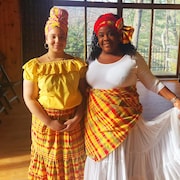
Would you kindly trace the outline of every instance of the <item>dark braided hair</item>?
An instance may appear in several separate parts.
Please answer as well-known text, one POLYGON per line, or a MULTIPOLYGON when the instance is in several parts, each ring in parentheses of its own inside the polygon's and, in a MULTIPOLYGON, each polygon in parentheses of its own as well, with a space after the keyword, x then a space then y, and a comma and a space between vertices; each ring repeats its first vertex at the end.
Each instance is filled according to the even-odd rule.
MULTIPOLYGON (((87 58, 87 62, 90 63, 90 62, 96 60, 94 59, 98 58, 102 50, 98 45, 98 39, 94 31, 92 36, 91 43, 91 51, 89 57, 87 58)), ((126 44, 119 43, 119 49, 121 52, 121 53, 125 55, 126 54, 131 56, 136 54, 136 50, 137 51, 134 45, 130 43, 126 44)), ((113 15, 118 19, 119 19, 119 16, 117 15, 113 15)))
POLYGON ((94 31, 93 33, 91 43, 91 51, 89 56, 87 60, 89 62, 95 60, 97 57, 98 59, 98 57, 100 54, 102 50, 99 46, 98 43, 98 39, 94 31))

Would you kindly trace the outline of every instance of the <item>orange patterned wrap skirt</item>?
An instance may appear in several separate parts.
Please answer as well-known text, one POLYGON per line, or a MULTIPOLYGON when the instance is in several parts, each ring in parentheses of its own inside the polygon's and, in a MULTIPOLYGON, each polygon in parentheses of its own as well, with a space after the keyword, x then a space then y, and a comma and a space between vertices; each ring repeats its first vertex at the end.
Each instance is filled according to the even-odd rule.
MULTIPOLYGON (((85 157, 84 142, 84 129, 81 124, 74 130, 70 132, 60 132, 54 131, 49 128, 41 121, 34 116, 32 118, 32 129, 31 134, 32 138, 31 155, 31 160, 29 170, 29 179, 34 180, 83 180, 84 166, 86 155, 85 157)), ((66 110, 60 111, 62 110, 45 109, 49 116, 53 119, 59 119, 59 121, 64 121, 69 118, 74 114, 75 109, 66 110)))
POLYGON ((111 89, 91 89, 89 93, 88 105, 87 112, 87 116, 85 120, 85 140, 86 154, 91 158, 96 161, 100 161, 107 156, 119 146, 122 144, 127 137, 129 132, 134 126, 137 122, 142 111, 142 106, 139 101, 139 94, 138 94, 135 86, 130 86, 130 87, 111 89))

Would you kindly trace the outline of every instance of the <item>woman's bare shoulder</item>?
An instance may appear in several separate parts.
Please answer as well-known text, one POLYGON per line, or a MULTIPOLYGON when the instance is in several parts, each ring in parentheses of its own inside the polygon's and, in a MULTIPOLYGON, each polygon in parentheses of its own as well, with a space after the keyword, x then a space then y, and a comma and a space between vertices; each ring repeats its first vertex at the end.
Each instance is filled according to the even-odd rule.
POLYGON ((47 56, 48 55, 44 54, 38 57, 37 58, 38 62, 47 62, 47 56))

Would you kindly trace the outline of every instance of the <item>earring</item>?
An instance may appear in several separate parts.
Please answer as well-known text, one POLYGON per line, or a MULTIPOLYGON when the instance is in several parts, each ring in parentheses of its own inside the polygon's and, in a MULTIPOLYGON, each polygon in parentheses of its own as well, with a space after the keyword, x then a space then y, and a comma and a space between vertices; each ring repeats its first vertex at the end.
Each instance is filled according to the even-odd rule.
POLYGON ((97 47, 100 47, 98 41, 96 44, 97 47))
POLYGON ((47 43, 44 43, 44 48, 47 49, 49 48, 47 43))

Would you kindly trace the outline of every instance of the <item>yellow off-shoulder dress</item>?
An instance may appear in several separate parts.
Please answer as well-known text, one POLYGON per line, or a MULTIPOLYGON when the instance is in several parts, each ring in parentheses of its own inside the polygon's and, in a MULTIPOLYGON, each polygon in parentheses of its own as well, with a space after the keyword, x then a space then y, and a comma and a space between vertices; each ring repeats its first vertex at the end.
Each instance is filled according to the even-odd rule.
MULTIPOLYGON (((31 136, 32 140, 31 151, 31 160, 29 170, 29 179, 38 180, 79 180, 83 179, 84 164, 86 156, 85 157, 84 142, 84 135, 83 128, 81 125, 76 129, 70 132, 60 132, 54 131, 47 127, 42 121, 32 114, 32 121, 31 136)), ((68 59, 62 60, 62 59, 52 62, 39 62, 37 58, 34 58, 27 62, 23 67, 23 79, 37 83, 38 89, 38 102, 40 103, 52 120, 57 118, 61 121, 64 121, 74 115, 75 109, 82 101, 82 96, 78 88, 79 82, 80 79, 85 77, 85 73, 87 69, 86 63, 79 59, 68 59)))

